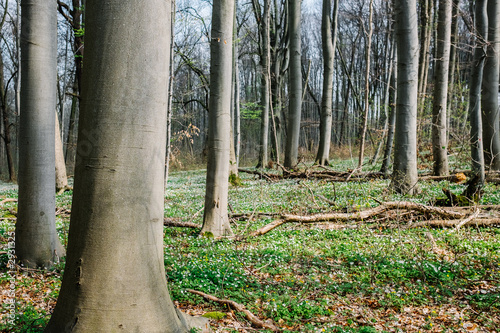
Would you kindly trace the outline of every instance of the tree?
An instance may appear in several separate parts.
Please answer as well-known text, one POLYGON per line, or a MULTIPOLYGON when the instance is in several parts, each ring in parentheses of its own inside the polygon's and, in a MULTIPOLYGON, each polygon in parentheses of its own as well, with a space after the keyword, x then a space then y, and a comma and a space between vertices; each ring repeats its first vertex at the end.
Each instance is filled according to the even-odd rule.
POLYGON ((486 38, 488 33, 487 28, 488 21, 487 14, 487 0, 476 0, 475 5, 475 39, 474 60, 472 68, 470 84, 469 105, 469 115, 471 130, 470 136, 471 154, 471 168, 473 176, 479 176, 479 185, 484 184, 485 173, 483 149, 482 121, 481 114, 481 86, 483 75, 484 64, 486 52, 486 38))
POLYGON ((364 157, 364 153, 366 134, 368 122, 368 118, 370 106, 369 99, 370 101, 370 93, 369 89, 370 85, 370 72, 371 50, 372 39, 373 29, 372 25, 373 17, 373 0, 369 0, 369 9, 368 32, 364 26, 363 28, 366 34, 366 42, 365 60, 366 64, 365 79, 365 87, 364 110, 362 117, 361 135, 360 142, 360 146, 358 168, 361 170, 363 163, 364 157))
POLYGON ((448 165, 447 148, 448 144, 447 131, 447 105, 448 85, 451 37, 451 22, 452 0, 439 0, 437 36, 437 53, 434 91, 432 127, 432 143, 434 163, 433 168, 434 175, 439 176, 443 176, 448 174, 448 165))
POLYGON ((164 167, 166 135, 166 108, 168 91, 170 19, 170 1, 154 0, 148 1, 88 0, 86 10, 87 19, 85 69, 82 79, 82 108, 79 119, 78 154, 76 164, 73 203, 69 234, 67 260, 61 289, 55 310, 45 332, 112 332, 120 330, 131 332, 188 332, 189 328, 183 315, 176 311, 169 295, 164 267, 163 234, 164 196, 164 167))
POLYGON ((231 236, 232 232, 229 223, 227 208, 228 202, 228 180, 229 174, 230 124, 231 95, 232 81, 232 48, 234 0, 217 0, 213 2, 211 41, 209 116, 208 133, 208 152, 207 175, 203 224, 201 234, 214 237, 231 236))
POLYGON ((333 77, 334 73, 334 58, 336 43, 338 4, 338 0, 334 1, 333 18, 331 13, 332 0, 323 0, 322 21, 321 25, 323 58, 323 86, 321 106, 320 129, 320 137, 317 155, 315 162, 320 165, 329 165, 329 153, 331 140, 332 122, 333 77))
POLYGON ((487 37, 488 43, 483 75, 481 101, 482 114, 483 120, 482 124, 483 128, 484 146, 484 157, 486 165, 489 165, 490 170, 500 170, 500 122, 498 96, 500 67, 499 56, 500 52, 498 48, 500 45, 500 0, 491 0, 487 2, 488 24, 488 30, 487 37))
MULTIPOLYGON (((261 124, 261 133, 260 144, 259 159, 257 167, 266 167, 268 163, 268 148, 269 126, 270 93, 270 0, 264 0, 264 9, 262 17, 260 19, 260 23, 259 28, 261 40, 261 66, 262 70, 261 105, 262 109, 261 124)), ((259 8, 259 15, 260 13, 260 7, 257 0, 254 0, 254 7, 259 8)))
POLYGON ((64 192, 64 190, 68 188, 68 182, 65 162, 63 150, 63 146, 62 142, 59 122, 59 118, 56 111, 55 114, 55 171, 56 177, 55 182, 56 192, 64 192))
POLYGON ((396 37, 397 47, 397 68, 398 72, 397 77, 397 95, 394 158, 392 181, 392 186, 397 192, 412 194, 416 192, 418 179, 417 168, 417 105, 418 83, 418 32, 416 6, 416 0, 401 0, 395 2, 396 37))
POLYGON ((295 167, 298 162, 298 152, 300 129, 301 114, 302 94, 301 50, 301 29, 300 25, 301 15, 301 0, 288 0, 289 22, 290 55, 289 76, 289 107, 287 129, 287 134, 284 166, 290 168, 295 167))
POLYGON ((29 267, 43 266, 49 267, 65 254, 57 234, 55 224, 55 132, 54 113, 56 106, 56 51, 57 21, 55 4, 36 0, 21 0, 21 22, 22 26, 21 43, 22 60, 21 71, 21 103, 19 145, 19 166, 18 217, 16 225, 16 254, 19 261, 29 267))

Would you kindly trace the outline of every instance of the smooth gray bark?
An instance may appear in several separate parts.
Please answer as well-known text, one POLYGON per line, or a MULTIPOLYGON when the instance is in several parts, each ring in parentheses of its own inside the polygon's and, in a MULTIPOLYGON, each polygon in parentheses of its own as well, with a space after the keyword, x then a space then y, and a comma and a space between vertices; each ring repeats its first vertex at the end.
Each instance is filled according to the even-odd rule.
POLYGON ((364 154, 366 135, 368 123, 368 117, 370 105, 369 101, 370 97, 370 75, 371 43, 373 31, 372 23, 373 17, 373 0, 369 0, 369 12, 368 31, 364 28, 366 34, 366 38, 365 49, 366 47, 365 56, 366 67, 365 76, 365 89, 364 107, 364 111, 362 115, 362 120, 360 142, 359 158, 358 165, 358 169, 361 170, 363 165, 364 158, 364 154))
POLYGON ((164 184, 165 188, 167 187, 170 168, 171 148, 172 126, 171 127, 172 120, 173 106, 172 102, 173 98, 174 81, 175 77, 174 68, 174 49, 175 27, 175 11, 176 5, 175 0, 172 0, 171 5, 171 19, 170 34, 171 32, 170 41, 169 70, 168 96, 167 109, 166 149, 165 166, 165 177, 164 184))
POLYGON ((481 107, 481 86, 483 79, 483 74, 486 51, 486 45, 485 41, 488 33, 487 28, 488 22, 487 11, 487 0, 476 0, 475 5, 475 39, 474 60, 471 73, 469 103, 469 115, 471 130, 470 136, 471 154, 471 168, 473 176, 478 174, 480 183, 484 185, 485 173, 485 168, 483 150, 483 143, 481 107))
POLYGON ((57 234, 55 224, 55 121, 57 72, 56 70, 57 30, 56 4, 48 1, 30 0, 21 0, 21 23, 22 27, 21 42, 22 61, 21 68, 21 103, 19 143, 19 190, 18 213, 15 244, 17 258, 22 264, 32 267, 41 266, 50 267, 65 253, 57 234))
POLYGON ((448 174, 448 159, 447 114, 447 106, 448 84, 450 55, 452 0, 440 0, 438 9, 437 46, 437 58, 435 62, 435 71, 434 94, 433 107, 432 130, 432 141, 433 157, 434 161, 433 170, 434 175, 439 176, 443 176, 448 174))
POLYGON ((490 167, 490 170, 500 170, 500 122, 498 97, 499 95, 499 80, 500 64, 499 60, 500 34, 500 0, 490 0, 487 2, 488 28, 488 33, 487 37, 488 43, 482 83, 481 105, 483 121, 484 154, 485 164, 490 167))
POLYGON ((302 91, 301 51, 301 0, 288 0, 289 14, 289 28, 290 50, 289 81, 289 106, 287 128, 287 132, 284 167, 291 168, 296 166, 298 162, 298 153, 301 117, 302 91))
POLYGON ((267 167, 268 163, 268 154, 269 122, 270 96, 270 0, 264 0, 264 11, 262 16, 261 27, 260 31, 262 44, 261 47, 262 51, 261 60, 262 76, 261 99, 262 114, 261 117, 261 131, 259 157, 257 167, 267 167))
POLYGON ((320 139, 315 163, 322 165, 329 165, 329 154, 331 141, 332 123, 333 78, 334 74, 334 60, 336 39, 338 6, 338 0, 334 1, 333 16, 332 13, 332 0, 323 0, 323 5, 321 29, 322 37, 323 63, 323 86, 321 107, 320 128, 320 139))
POLYGON ((230 151, 230 125, 232 66, 232 45, 234 0, 215 0, 213 4, 211 37, 210 84, 210 89, 208 127, 208 153, 207 174, 203 226, 200 234, 215 238, 233 235, 228 218, 228 186, 230 151))
POLYGON ((45 331, 57 333, 66 332, 79 333, 98 332, 188 332, 189 328, 181 314, 177 312, 170 298, 165 277, 163 241, 164 191, 164 167, 166 136, 166 111, 168 84, 170 21, 170 1, 154 0, 145 2, 140 0, 87 0, 86 5, 86 42, 85 69, 82 80, 82 108, 79 120, 79 131, 73 202, 66 265, 61 289, 55 310, 45 331))
POLYGON ((419 50, 418 39, 418 32, 416 6, 416 0, 401 0, 395 2, 396 37, 397 47, 397 56, 398 60, 397 67, 398 72, 397 77, 397 98, 394 155, 394 162, 392 180, 392 187, 399 193, 412 194, 416 192, 418 179, 417 168, 417 106, 418 84, 418 54, 419 50))
POLYGON ((61 137, 59 121, 58 116, 56 111, 55 113, 55 168, 56 180, 55 182, 56 192, 63 192, 68 186, 68 181, 67 177, 65 161, 64 157, 63 146, 61 137))
POLYGON ((384 155, 380 172, 384 174, 389 174, 389 167, 391 160, 392 150, 394 141, 394 137, 396 118, 396 113, 394 105, 397 98, 397 91, 396 87, 397 77, 397 70, 392 70, 393 66, 397 66, 397 59, 396 44, 393 38, 392 55, 390 60, 391 62, 391 71, 390 82, 388 92, 388 105, 389 109, 388 116, 388 128, 387 139, 385 144, 384 155))

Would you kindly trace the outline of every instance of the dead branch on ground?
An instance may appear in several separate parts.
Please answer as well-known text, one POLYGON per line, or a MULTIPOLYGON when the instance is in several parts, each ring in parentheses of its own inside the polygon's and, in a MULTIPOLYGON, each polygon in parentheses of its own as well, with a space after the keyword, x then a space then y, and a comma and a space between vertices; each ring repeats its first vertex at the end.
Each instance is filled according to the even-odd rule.
POLYGON ((277 331, 280 329, 274 325, 270 323, 265 322, 246 309, 244 305, 237 303, 231 300, 224 299, 220 299, 212 295, 207 294, 202 292, 190 289, 187 289, 187 291, 200 296, 208 300, 216 302, 221 304, 225 304, 235 309, 236 311, 244 313, 246 317, 251 323, 257 327, 262 328, 269 329, 273 331, 277 331))

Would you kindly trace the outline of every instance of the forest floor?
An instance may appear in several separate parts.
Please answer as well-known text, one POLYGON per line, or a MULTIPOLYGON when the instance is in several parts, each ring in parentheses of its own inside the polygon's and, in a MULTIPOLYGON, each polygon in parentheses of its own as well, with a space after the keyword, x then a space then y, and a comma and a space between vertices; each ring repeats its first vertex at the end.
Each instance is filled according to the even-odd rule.
MULTIPOLYGON (((385 202, 410 202, 427 206, 442 194, 443 186, 458 194, 464 189, 464 184, 427 181, 420 182, 421 194, 409 197, 388 192, 389 180, 364 180, 345 182, 311 179, 286 179, 267 181, 250 174, 241 173, 242 185, 230 187, 229 201, 232 219, 231 224, 237 238, 216 240, 198 237, 199 228, 165 227, 165 265, 169 287, 175 304, 189 314, 210 316, 213 332, 244 332, 265 331, 234 308, 199 296, 188 291, 192 289, 241 304, 266 325, 287 332, 500 332, 500 228, 495 223, 485 228, 471 223, 454 224, 450 227, 437 227, 418 223, 442 217, 431 212, 423 215, 417 210, 397 208, 389 214, 316 223, 286 222, 259 236, 256 231, 287 214, 301 217, 321 213, 349 214, 380 206, 385 202)), ((6 303, 9 287, 6 247, 7 233, 15 221, 16 202, 4 202, 0 208, 0 285, 4 310, 0 323, 2 332, 41 332, 49 318, 57 299, 64 262, 50 271, 28 271, 15 267, 16 324, 12 326, 6 323, 6 303)), ((165 216, 168 221, 201 224, 205 187, 205 171, 184 171, 171 174, 165 197, 165 216)), ((57 226, 62 242, 66 245, 72 192, 57 196, 57 226)), ((498 185, 487 184, 480 205, 488 205, 486 213, 497 218, 500 211, 500 189, 498 185)), ((0 189, 0 198, 17 198, 17 189, 0 189)))

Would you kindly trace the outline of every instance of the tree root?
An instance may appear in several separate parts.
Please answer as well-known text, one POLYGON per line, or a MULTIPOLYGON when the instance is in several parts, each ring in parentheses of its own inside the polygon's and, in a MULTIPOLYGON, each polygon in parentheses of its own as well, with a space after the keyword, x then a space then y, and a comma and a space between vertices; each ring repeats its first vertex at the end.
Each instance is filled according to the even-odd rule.
POLYGON ((244 305, 235 302, 231 300, 224 299, 220 299, 212 295, 207 294, 202 292, 190 289, 187 289, 187 291, 200 296, 208 300, 216 302, 221 304, 225 304, 232 307, 239 312, 244 313, 246 317, 251 323, 257 327, 262 328, 269 329, 273 331, 278 331, 279 328, 272 324, 263 321, 257 317, 248 310, 246 309, 244 305))

